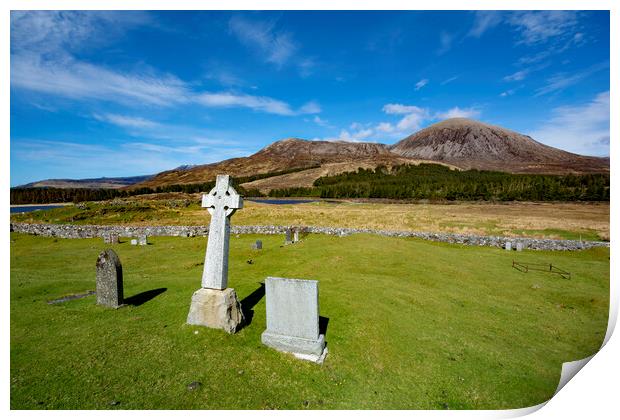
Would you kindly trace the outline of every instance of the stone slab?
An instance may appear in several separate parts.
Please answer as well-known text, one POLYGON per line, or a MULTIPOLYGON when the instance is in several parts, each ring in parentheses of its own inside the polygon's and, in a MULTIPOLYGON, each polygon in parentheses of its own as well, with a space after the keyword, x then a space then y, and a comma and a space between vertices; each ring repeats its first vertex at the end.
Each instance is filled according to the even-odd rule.
POLYGON ((265 282, 266 300, 267 331, 272 334, 288 336, 311 340, 316 340, 319 336, 319 314, 318 291, 318 280, 308 280, 268 277, 265 282))
POLYGON ((113 308, 118 308, 123 305, 123 281, 122 266, 117 255, 112 249, 108 249, 99 254, 96 264, 96 286, 97 304, 113 308))
POLYGON ((324 335, 319 335, 317 339, 311 340, 271 333, 267 331, 264 331, 261 336, 261 342, 265 345, 280 351, 298 354, 313 355, 319 357, 322 355, 325 347, 325 342, 324 335))
POLYGON ((523 243, 519 242, 516 245, 516 251, 521 252, 523 249, 523 243))
POLYGON ((231 288, 227 288, 223 290, 200 288, 192 295, 190 310, 187 319, 187 324, 204 326, 209 328, 222 329, 230 334, 234 333, 244 322, 244 318, 240 303, 237 297, 235 290, 231 288))
POLYGON ((133 245, 138 245, 138 240, 136 239, 131 239, 130 244, 133 245))
POLYGON ((506 242, 505 245, 505 250, 509 251, 512 250, 512 246, 511 242, 506 242))
POLYGON ((325 349, 325 340, 324 335, 319 333, 319 319, 318 280, 307 280, 269 277, 265 280, 267 327, 261 336, 261 342, 265 345, 280 351, 291 353, 300 358, 317 362, 324 359, 325 349))

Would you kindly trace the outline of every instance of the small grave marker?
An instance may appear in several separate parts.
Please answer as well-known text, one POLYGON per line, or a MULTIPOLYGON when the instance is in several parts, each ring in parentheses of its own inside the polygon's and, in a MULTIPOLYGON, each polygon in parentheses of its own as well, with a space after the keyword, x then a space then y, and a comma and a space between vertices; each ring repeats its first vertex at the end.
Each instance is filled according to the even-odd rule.
POLYGON ((148 236, 146 235, 141 235, 138 239, 138 244, 142 246, 148 245, 148 236))
POLYGON ((254 249, 258 250, 262 249, 262 241, 260 240, 256 240, 256 242, 252 245, 252 249, 254 249))
POLYGON ((289 244, 292 243, 292 232, 290 228, 287 228, 285 232, 285 244, 289 244))
POLYGON ((523 243, 519 242, 516 245, 516 251, 521 252, 523 249, 523 243))
POLYGON ((131 239, 130 244, 136 246, 134 245, 138 245, 138 240, 136 239, 131 239))
POLYGON ((506 242, 505 244, 505 248, 507 251, 511 251, 512 249, 511 242, 506 242))
POLYGON ((113 308, 117 308, 123 305, 123 283, 122 266, 120 260, 117 255, 112 249, 108 249, 99 254, 96 265, 96 286, 97 304, 113 308))

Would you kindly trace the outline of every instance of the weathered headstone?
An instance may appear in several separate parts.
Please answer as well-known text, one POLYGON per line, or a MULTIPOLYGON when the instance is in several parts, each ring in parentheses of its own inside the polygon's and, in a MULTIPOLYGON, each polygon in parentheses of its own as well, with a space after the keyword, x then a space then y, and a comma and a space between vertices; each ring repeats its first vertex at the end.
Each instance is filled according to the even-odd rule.
POLYGON ((293 242, 299 242, 299 230, 296 229, 293 234, 293 242))
POLYGON ((227 287, 228 279, 228 263, 230 228, 230 218, 235 211, 243 207, 243 199, 232 186, 229 175, 217 175, 216 185, 209 193, 202 196, 202 207, 208 208, 211 218, 201 288, 193 294, 187 323, 193 325, 201 325, 213 328, 223 329, 232 334, 244 321, 242 310, 234 289, 227 287))
POLYGON ((297 357, 319 363, 323 361, 327 351, 325 344, 324 335, 319 333, 319 318, 318 281, 269 277, 265 280, 267 329, 261 335, 262 343, 277 350, 292 353, 297 357))
POLYGON ((285 244, 289 244, 292 243, 292 232, 290 228, 287 228, 285 232, 285 244))
POLYGON ((144 235, 139 236, 138 240, 138 244, 143 246, 148 245, 148 236, 144 234, 144 235))
POLYGON ((136 239, 131 239, 130 244, 133 245, 138 245, 138 240, 136 239))
POLYGON ((511 242, 506 242, 505 245, 505 249, 509 251, 512 250, 511 242))
POLYGON ((523 244, 522 242, 518 242, 517 244, 516 242, 516 251, 521 252, 523 249, 523 244))
POLYGON ((119 237, 117 233, 111 232, 105 232, 103 235, 104 243, 109 244, 115 244, 119 242, 119 237))
POLYGON ((123 301, 123 283, 122 266, 116 253, 112 250, 108 249, 99 254, 96 265, 96 286, 97 304, 114 308, 122 307, 123 301))
POLYGON ((258 250, 262 249, 262 241, 260 240, 256 240, 256 242, 252 245, 252 249, 254 249, 258 250))

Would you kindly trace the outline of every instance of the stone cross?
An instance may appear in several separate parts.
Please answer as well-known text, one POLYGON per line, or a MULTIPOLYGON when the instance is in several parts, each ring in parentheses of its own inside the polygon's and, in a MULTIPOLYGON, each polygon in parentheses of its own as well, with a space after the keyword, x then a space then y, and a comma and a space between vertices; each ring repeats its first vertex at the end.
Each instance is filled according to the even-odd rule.
POLYGON ((209 193, 202 196, 202 207, 206 207, 211 215, 211 219, 203 274, 201 283, 203 288, 223 290, 227 288, 228 272, 229 239, 230 231, 230 216, 238 209, 243 208, 243 199, 231 185, 230 175, 217 175, 216 185, 209 193))
POLYGON ((108 249, 99 254, 96 265, 96 286, 97 304, 114 308, 117 308, 123 305, 123 283, 122 266, 116 253, 112 250, 108 249))

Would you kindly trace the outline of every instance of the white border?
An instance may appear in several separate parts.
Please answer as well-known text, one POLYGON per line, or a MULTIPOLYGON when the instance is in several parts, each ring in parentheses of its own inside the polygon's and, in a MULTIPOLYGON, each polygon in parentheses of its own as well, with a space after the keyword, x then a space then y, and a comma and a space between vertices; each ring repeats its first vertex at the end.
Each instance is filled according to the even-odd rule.
MULTIPOLYGON (((482 0, 461 2, 446 0, 420 1, 387 0, 377 1, 329 0, 317 0, 296 3, 282 0, 243 1, 239 0, 220 1, 164 0, 76 0, 50 1, 36 0, 26 1, 4 0, 2 4, 2 86, 3 152, 0 157, 6 186, 2 211, 7 222, 9 218, 10 136, 9 54, 10 48, 10 10, 57 9, 103 10, 107 9, 120 10, 333 10, 357 9, 362 10, 430 10, 491 10, 549 10, 554 9, 573 10, 611 10, 611 34, 610 69, 611 115, 619 116, 616 100, 619 73, 618 69, 619 7, 615 1, 551 0, 508 0, 500 1, 482 0)), ((355 416, 371 418, 378 416, 437 418, 499 418, 519 416, 535 411, 534 418, 558 418, 609 417, 612 412, 618 413, 618 400, 616 388, 620 371, 620 345, 617 338, 611 335, 618 314, 618 287, 616 275, 615 247, 618 229, 614 219, 619 214, 616 210, 617 192, 613 187, 611 193, 611 291, 610 328, 606 337, 608 341, 602 350, 553 398, 545 405, 518 410, 498 411, 406 411, 354 412, 355 416)), ((298 411, 294 412, 228 411, 224 412, 178 411, 123 412, 101 411, 73 411, 69 413, 58 411, 36 412, 10 411, 9 415, 18 418, 43 415, 54 418, 65 418, 67 414, 98 418, 113 416, 140 416, 145 415, 163 418, 182 416, 198 418, 243 415, 255 418, 276 417, 280 418, 317 416, 316 412, 298 411)), ((9 410, 10 377, 9 340, 9 233, 6 227, 3 233, 1 260, 4 299, 1 312, 3 332, 1 389, 0 408, 4 413, 9 410)), ((617 157, 618 126, 617 117, 611 120, 611 138, 612 186, 616 188, 618 177, 613 167, 617 157)), ((320 416, 337 417, 352 413, 322 412, 320 416)))

